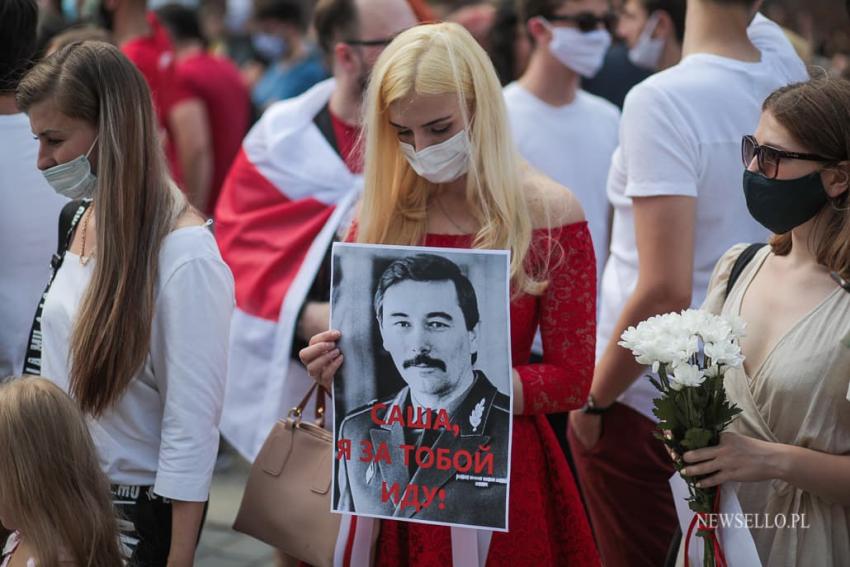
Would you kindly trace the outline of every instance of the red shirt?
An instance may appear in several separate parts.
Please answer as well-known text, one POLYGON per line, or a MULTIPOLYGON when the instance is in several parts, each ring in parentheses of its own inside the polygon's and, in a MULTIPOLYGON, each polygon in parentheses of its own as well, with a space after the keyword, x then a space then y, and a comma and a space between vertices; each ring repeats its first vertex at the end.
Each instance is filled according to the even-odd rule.
POLYGON ((212 138, 212 146, 214 156, 212 186, 205 213, 212 215, 223 182, 247 132, 250 121, 250 95, 236 66, 227 59, 201 52, 177 61, 177 80, 194 97, 201 99, 206 109, 212 138))
POLYGON ((363 164, 362 153, 358 146, 358 142, 361 130, 358 126, 352 125, 342 121, 328 108, 338 149, 340 154, 343 158, 349 170, 354 173, 362 173, 363 169, 363 164))
POLYGON ((179 180, 180 169, 173 143, 168 119, 172 107, 191 96, 177 81, 174 52, 172 45, 165 29, 161 26, 153 12, 148 12, 147 20, 151 30, 150 35, 132 38, 121 45, 121 50, 136 66, 145 78, 149 87, 160 127, 166 131, 165 149, 174 177, 179 180))

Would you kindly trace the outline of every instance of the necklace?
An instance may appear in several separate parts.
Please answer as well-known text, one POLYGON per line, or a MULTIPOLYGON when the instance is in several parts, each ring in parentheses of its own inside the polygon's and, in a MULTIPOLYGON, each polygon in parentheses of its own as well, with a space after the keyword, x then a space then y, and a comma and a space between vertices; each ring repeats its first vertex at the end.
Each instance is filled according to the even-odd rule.
POLYGON ((457 224, 447 211, 444 206, 441 200, 438 195, 435 199, 439 208, 444 215, 455 228, 462 234, 469 234, 466 230, 457 224))
POLYGON ((87 230, 88 226, 88 222, 93 213, 93 205, 86 211, 86 215, 82 225, 81 250, 79 261, 81 265, 85 266, 94 254, 95 249, 93 248, 88 256, 85 255, 87 230))

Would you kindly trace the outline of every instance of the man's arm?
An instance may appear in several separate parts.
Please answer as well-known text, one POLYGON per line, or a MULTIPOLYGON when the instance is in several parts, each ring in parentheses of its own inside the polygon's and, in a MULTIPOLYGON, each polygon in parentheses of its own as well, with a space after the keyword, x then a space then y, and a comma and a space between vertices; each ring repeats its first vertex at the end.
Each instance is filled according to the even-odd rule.
POLYGON ((192 205, 202 212, 206 210, 211 190, 213 171, 213 162, 212 137, 206 109, 200 98, 192 98, 182 101, 174 106, 169 115, 169 120, 178 157, 181 166, 184 188, 192 205))
MULTIPOLYGON (((617 344, 624 330, 654 315, 685 309, 690 306, 692 290, 696 198, 681 196, 635 197, 633 201, 636 242, 639 258, 639 275, 635 290, 627 301, 601 358, 597 363, 590 391, 597 406, 608 407, 641 375, 643 367, 637 363, 631 353, 617 344)), ((578 440, 587 447, 593 446, 601 435, 602 421, 600 416, 573 411, 570 415, 570 424, 578 440)))
POLYGON ((696 212, 696 198, 681 196, 661 196, 633 198, 636 241, 639 257, 639 276, 635 290, 627 302, 595 371, 591 392, 597 404, 604 407, 611 404, 639 377, 643 367, 637 363, 631 353, 617 344, 624 330, 654 315, 686 309, 690 306, 692 290, 696 212))

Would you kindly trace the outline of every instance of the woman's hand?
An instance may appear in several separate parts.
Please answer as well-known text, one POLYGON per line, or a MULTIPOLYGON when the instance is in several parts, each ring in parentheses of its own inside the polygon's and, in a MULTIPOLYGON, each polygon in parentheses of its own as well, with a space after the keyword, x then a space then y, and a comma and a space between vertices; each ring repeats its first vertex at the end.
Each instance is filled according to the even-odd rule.
POLYGON ((300 359, 307 369, 307 374, 330 392, 333 378, 343 361, 343 357, 336 345, 342 334, 336 330, 329 330, 315 335, 309 340, 309 345, 299 352, 300 359))
POLYGON ((780 478, 776 465, 779 444, 764 441, 730 432, 720 434, 720 445, 685 452, 683 457, 686 467, 681 471, 683 475, 691 477, 706 475, 711 475, 699 481, 697 486, 703 488, 713 487, 729 481, 754 482, 780 478))

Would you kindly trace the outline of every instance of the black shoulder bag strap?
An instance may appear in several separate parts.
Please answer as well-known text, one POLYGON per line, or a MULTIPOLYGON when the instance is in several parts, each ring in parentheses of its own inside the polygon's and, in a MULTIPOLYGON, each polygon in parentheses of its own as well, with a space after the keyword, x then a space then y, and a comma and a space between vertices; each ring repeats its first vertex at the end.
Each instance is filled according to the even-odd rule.
POLYGON ((767 245, 765 243, 754 243, 747 246, 740 254, 734 263, 727 283, 725 297, 728 297, 741 274, 746 267, 753 259, 760 249, 767 245))
POLYGON ((78 222, 90 204, 90 200, 76 200, 66 204, 60 213, 58 227, 57 252, 51 257, 51 274, 45 289, 37 306, 29 337, 27 351, 23 369, 23 374, 41 375, 42 349, 41 319, 45 300, 56 275, 64 260, 65 254, 69 247, 78 222))

